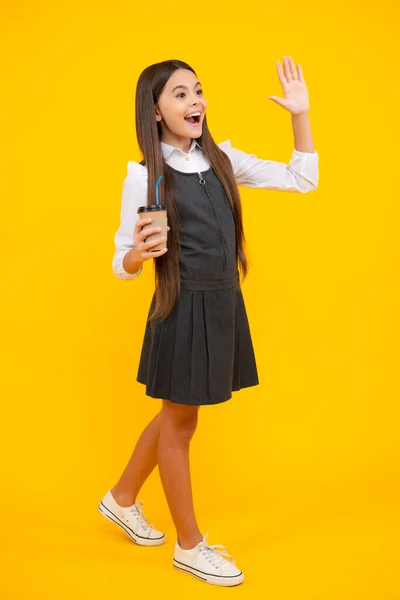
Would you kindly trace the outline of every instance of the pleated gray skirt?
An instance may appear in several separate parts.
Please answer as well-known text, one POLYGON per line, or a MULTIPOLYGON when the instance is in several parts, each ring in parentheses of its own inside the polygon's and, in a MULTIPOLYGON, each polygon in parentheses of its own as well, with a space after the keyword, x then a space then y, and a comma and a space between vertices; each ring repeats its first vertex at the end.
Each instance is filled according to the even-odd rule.
MULTIPOLYGON (((232 397, 232 391, 259 384, 255 357, 244 300, 237 277, 226 279, 202 281, 181 280, 181 293, 177 303, 165 320, 147 320, 138 370, 137 381, 146 385, 146 395, 155 398, 167 399, 173 402, 188 405, 209 405, 224 402, 232 397)), ((155 292, 154 292, 148 314, 153 310, 155 303, 155 292)))

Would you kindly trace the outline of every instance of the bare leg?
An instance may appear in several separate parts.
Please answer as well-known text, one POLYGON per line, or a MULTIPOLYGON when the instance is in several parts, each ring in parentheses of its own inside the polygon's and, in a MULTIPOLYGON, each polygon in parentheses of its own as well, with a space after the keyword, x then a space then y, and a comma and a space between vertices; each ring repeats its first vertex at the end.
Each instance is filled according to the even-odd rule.
POLYGON ((111 490, 112 495, 120 506, 130 506, 136 501, 138 493, 146 480, 157 464, 158 444, 160 429, 160 413, 158 413, 154 419, 147 425, 138 440, 132 455, 126 467, 117 483, 111 490))
POLYGON ((197 426, 198 416, 198 406, 189 406, 173 403, 164 399, 160 415, 160 432, 158 448, 158 463, 161 480, 174 524, 176 529, 179 544, 185 549, 192 548, 200 542, 203 538, 196 521, 194 510, 190 476, 189 455, 189 445, 197 426))

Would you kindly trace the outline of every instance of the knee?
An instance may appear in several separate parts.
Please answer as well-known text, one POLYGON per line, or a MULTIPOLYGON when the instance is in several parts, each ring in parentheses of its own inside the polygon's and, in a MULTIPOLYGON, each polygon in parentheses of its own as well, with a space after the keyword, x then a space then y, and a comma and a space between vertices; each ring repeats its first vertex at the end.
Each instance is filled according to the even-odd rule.
POLYGON ((165 400, 163 400, 163 405, 161 411, 160 410, 161 431, 170 432, 176 441, 183 442, 189 442, 193 436, 196 430, 198 422, 198 406, 190 406, 182 405, 165 400))

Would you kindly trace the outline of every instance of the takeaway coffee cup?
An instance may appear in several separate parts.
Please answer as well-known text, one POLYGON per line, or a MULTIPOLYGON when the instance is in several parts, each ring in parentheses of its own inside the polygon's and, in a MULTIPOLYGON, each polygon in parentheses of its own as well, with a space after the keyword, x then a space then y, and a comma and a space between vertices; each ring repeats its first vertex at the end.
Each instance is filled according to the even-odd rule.
POLYGON ((151 218, 153 222, 144 225, 143 230, 154 227, 161 227, 161 231, 150 235, 145 238, 145 241, 152 241, 165 236, 166 239, 155 246, 148 249, 149 252, 155 252, 167 247, 167 210, 165 205, 161 204, 153 204, 155 205, 142 206, 137 209, 140 218, 151 218))

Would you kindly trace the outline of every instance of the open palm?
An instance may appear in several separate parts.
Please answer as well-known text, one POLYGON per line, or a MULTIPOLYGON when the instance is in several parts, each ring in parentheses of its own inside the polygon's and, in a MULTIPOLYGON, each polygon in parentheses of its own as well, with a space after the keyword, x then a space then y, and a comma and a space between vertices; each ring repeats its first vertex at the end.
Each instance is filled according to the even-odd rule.
POLYGON ((283 69, 279 61, 276 63, 277 67, 278 76, 283 89, 284 98, 271 95, 267 97, 296 116, 305 113, 309 112, 309 103, 308 92, 301 66, 297 62, 297 70, 291 56, 284 56, 283 69))

